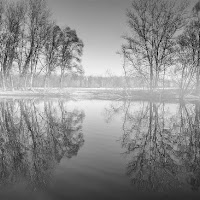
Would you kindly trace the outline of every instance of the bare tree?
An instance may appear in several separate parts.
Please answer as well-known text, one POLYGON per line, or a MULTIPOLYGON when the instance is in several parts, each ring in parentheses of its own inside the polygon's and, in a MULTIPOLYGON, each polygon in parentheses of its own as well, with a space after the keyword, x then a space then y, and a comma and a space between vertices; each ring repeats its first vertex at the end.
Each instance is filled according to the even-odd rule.
MULTIPOLYGON (((192 23, 193 27, 193 37, 195 37, 196 43, 196 45, 192 47, 195 47, 196 46, 197 59, 196 68, 196 93, 199 94, 200 90, 200 1, 194 6, 193 11, 193 19, 191 23, 192 23)), ((194 38, 193 39, 194 41, 194 38)), ((195 51, 194 52, 195 54, 195 51)))
POLYGON ((41 53, 43 49, 44 44, 46 43, 47 35, 47 29, 49 22, 50 16, 50 12, 48 8, 45 0, 30 0, 28 1, 27 22, 26 21, 27 25, 26 31, 27 33, 26 37, 25 54, 25 60, 22 69, 24 75, 28 75, 27 74, 29 70, 31 75, 30 84, 32 88, 33 85, 33 79, 39 65, 39 61, 41 53))
POLYGON ((178 44, 181 50, 187 52, 188 56, 185 57, 185 58, 189 58, 190 55, 190 60, 192 63, 190 62, 190 77, 192 74, 192 79, 195 80, 195 90, 196 94, 199 94, 200 90, 200 2, 198 2, 193 8, 191 13, 190 20, 188 24, 185 28, 181 35, 178 38, 178 44))
POLYGON ((45 75, 45 82, 44 84, 45 88, 46 88, 48 80, 52 72, 56 69, 59 64, 59 49, 61 41, 61 31, 60 27, 54 24, 51 24, 49 27, 47 38, 47 42, 46 42, 44 51, 45 57, 45 64, 46 68, 45 75))
POLYGON ((5 32, 4 19, 5 3, 5 1, 1 0, 0 3, 0 56, 1 72, 2 86, 5 91, 5 80, 3 66, 3 54, 5 47, 5 42, 7 37, 5 32))
POLYGON ((61 72, 60 79, 60 86, 62 87, 63 78, 67 70, 68 71, 78 73, 82 73, 83 71, 81 65, 80 67, 81 58, 83 50, 83 45, 84 47, 82 40, 79 39, 77 35, 75 30, 72 30, 68 27, 67 27, 63 29, 62 33, 60 55, 60 68, 61 72))
POLYGON ((127 43, 121 47, 127 52, 124 54, 136 72, 138 72, 146 77, 148 74, 148 78, 150 85, 150 90, 157 87, 159 79, 160 73, 164 71, 166 67, 172 65, 172 57, 174 53, 175 39, 178 35, 178 31, 181 30, 184 25, 185 19, 186 9, 188 5, 187 1, 181 2, 174 0, 166 1, 168 0, 134 0, 132 3, 132 7, 127 11, 128 23, 131 32, 129 36, 123 36, 127 43))
POLYGON ((11 81, 12 87, 13 89, 12 71, 13 65, 16 58, 17 49, 20 41, 21 27, 25 17, 25 9, 24 4, 21 0, 20 2, 13 2, 9 4, 6 6, 5 17, 5 29, 7 37, 6 38, 5 42, 5 46, 3 54, 3 59, 2 68, 4 76, 4 77, 9 78, 7 77, 11 76, 11 81))
POLYGON ((179 96, 182 98, 187 94, 191 92, 193 92, 194 84, 195 67, 194 69, 195 64, 193 58, 193 51, 191 51, 191 49, 187 47, 181 46, 182 42, 183 42, 181 37, 179 41, 178 39, 178 44, 180 45, 176 50, 176 54, 174 59, 176 63, 173 69, 171 69, 171 77, 178 86, 180 90, 179 96))

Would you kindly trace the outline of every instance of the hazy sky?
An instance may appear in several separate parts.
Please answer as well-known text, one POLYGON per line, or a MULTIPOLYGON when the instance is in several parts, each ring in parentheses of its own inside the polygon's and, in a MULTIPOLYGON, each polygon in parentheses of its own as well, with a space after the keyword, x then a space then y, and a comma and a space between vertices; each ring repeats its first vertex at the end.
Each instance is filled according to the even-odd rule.
MULTIPOLYGON (((119 55, 116 54, 124 40, 120 37, 127 32, 126 15, 126 9, 130 7, 131 3, 131 0, 47 0, 52 11, 53 16, 56 20, 58 24, 62 26, 67 25, 76 30, 78 35, 83 41, 85 45, 84 49, 83 62, 83 66, 85 70, 86 75, 104 75, 107 69, 114 74, 119 75, 122 73, 122 62, 119 55)), ((190 0, 195 1, 197 0, 190 0)))
POLYGON ((115 53, 119 50, 123 41, 121 37, 126 31, 126 10, 130 5, 131 0, 47 0, 52 11, 53 16, 56 20, 58 24, 62 26, 67 25, 76 30, 78 35, 83 41, 85 45, 84 49, 84 53, 83 57, 82 62, 86 75, 104 75, 107 69, 119 76, 122 72, 120 56, 115 53))

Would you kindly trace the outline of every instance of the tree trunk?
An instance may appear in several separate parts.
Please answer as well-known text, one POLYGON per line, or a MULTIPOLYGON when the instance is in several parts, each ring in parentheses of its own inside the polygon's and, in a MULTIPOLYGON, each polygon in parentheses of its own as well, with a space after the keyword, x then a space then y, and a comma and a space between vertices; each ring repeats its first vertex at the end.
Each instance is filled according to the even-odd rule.
POLYGON ((163 85, 163 91, 164 93, 165 85, 165 76, 166 70, 164 65, 164 68, 163 81, 162 85, 163 83, 162 87, 163 85))
POLYGON ((14 87, 13 78, 12 74, 10 75, 11 87, 12 91, 14 91, 14 87))
POLYGON ((63 82, 64 74, 64 70, 61 69, 60 82, 60 87, 62 90, 63 86, 63 82))
POLYGON ((199 81, 200 75, 200 61, 199 63, 200 55, 200 51, 198 51, 198 63, 197 61, 198 65, 197 63, 196 76, 196 94, 199 95, 199 94, 200 90, 199 92, 200 86, 199 88, 200 84, 200 79, 199 81))
POLYGON ((150 90, 152 93, 153 89, 153 67, 151 63, 150 70, 150 90))
MULTIPOLYGON (((200 84, 200 79, 199 81, 200 75, 200 50, 198 50, 197 64, 196 75, 196 94, 199 95, 199 94, 200 90, 199 92, 200 86, 199 88, 200 84)), ((200 47, 200 32, 199 35, 199 43, 198 47, 200 47)))
POLYGON ((61 73, 60 82, 60 87, 62 90, 63 86, 63 75, 61 73))
POLYGON ((51 74, 49 72, 45 75, 44 82, 44 88, 45 90, 48 89, 49 85, 49 79, 51 74))
POLYGON ((125 79, 126 86, 125 87, 126 95, 129 96, 129 91, 126 90, 129 89, 130 89, 129 84, 127 77, 126 65, 126 61, 125 52, 124 53, 124 60, 123 67, 125 79))
POLYGON ((157 72, 156 70, 156 75, 155 79, 154 88, 158 88, 159 74, 158 68, 156 66, 157 72))
MULTIPOLYGON (((196 82, 196 94, 199 95, 199 69, 197 69, 196 82)), ((199 67, 200 66, 196 67, 199 68, 199 67)))
POLYGON ((24 79, 24 86, 26 90, 27 88, 27 74, 23 75, 25 76, 24 79))
POLYGON ((48 80, 47 73, 44 78, 44 90, 46 90, 47 86, 47 78, 48 80))
POLYGON ((184 92, 185 94, 184 89, 184 85, 183 80, 184 82, 184 75, 185 67, 186 66, 182 65, 182 72, 181 77, 180 90, 179 98, 182 99, 184 98, 184 92))
POLYGON ((5 76, 3 70, 2 71, 2 87, 5 92, 6 89, 5 80, 5 76))
POLYGON ((34 79, 33 81, 34 77, 33 73, 31 73, 30 83, 30 87, 32 90, 33 86, 33 83, 34 79))

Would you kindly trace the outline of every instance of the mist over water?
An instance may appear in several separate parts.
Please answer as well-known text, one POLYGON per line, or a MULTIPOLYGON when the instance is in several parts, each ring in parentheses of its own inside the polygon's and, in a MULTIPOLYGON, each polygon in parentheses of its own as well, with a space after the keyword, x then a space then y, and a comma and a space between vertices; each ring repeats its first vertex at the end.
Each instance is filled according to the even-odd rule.
POLYGON ((19 195, 21 199, 29 197, 36 199, 148 199, 173 199, 180 198, 184 199, 199 198, 200 179, 200 107, 199 103, 189 103, 185 104, 173 103, 133 102, 92 100, 70 101, 55 99, 46 100, 42 99, 35 100, 23 99, 5 99, 0 101, 0 140, 1 144, 0 153, 0 182, 1 196, 16 199, 19 195))

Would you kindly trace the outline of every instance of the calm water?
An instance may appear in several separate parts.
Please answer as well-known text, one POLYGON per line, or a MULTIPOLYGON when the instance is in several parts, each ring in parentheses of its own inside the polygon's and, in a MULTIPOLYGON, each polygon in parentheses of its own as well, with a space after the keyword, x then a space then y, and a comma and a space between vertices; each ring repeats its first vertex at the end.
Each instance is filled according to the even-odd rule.
POLYGON ((14 192, 35 195, 41 199, 151 199, 168 199, 180 197, 184 199, 198 198, 200 185, 200 105, 196 103, 191 104, 140 102, 117 102, 94 100, 69 101, 52 99, 53 100, 14 100, 9 99, 0 101, 0 187, 3 194, 14 192))

